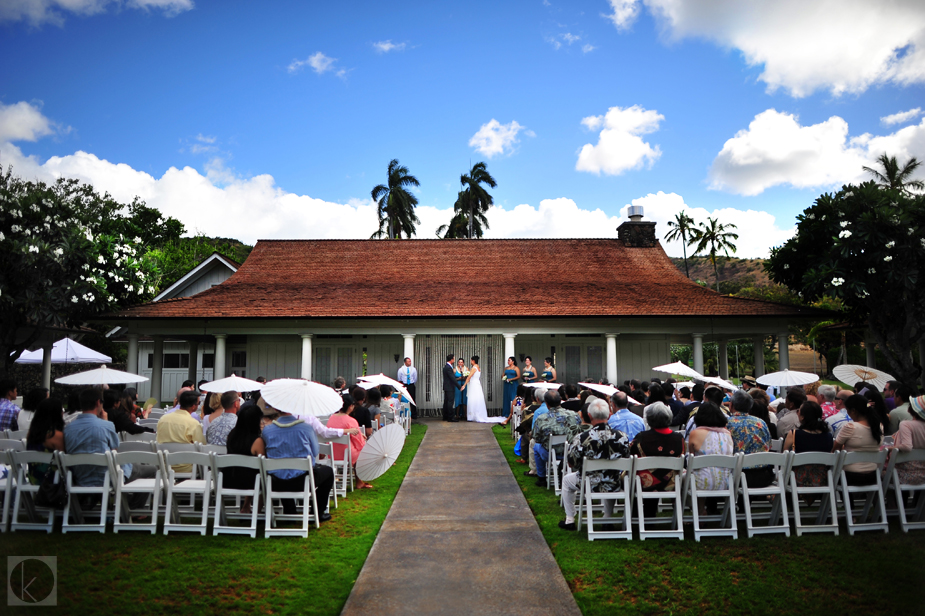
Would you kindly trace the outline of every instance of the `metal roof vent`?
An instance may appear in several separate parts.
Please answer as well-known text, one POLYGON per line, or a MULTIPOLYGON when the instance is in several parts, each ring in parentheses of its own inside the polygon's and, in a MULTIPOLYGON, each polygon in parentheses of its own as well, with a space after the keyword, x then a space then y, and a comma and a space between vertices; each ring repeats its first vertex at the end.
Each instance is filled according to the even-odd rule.
POLYGON ((627 211, 628 217, 630 221, 641 222, 643 218, 644 214, 644 210, 643 206, 638 206, 632 205, 627 207, 627 211))

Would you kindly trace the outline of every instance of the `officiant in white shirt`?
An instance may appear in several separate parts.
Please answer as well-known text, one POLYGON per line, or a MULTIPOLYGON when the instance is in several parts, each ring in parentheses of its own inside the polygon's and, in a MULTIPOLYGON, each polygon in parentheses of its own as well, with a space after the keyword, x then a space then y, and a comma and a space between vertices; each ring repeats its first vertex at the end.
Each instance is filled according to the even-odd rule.
MULTIPOLYGON (((404 384, 413 400, 417 400, 416 385, 418 374, 416 368, 412 366, 412 361, 410 357, 405 357, 403 365, 398 369, 397 380, 404 384)), ((418 415, 416 406, 412 404, 410 408, 412 419, 417 419, 418 415)))

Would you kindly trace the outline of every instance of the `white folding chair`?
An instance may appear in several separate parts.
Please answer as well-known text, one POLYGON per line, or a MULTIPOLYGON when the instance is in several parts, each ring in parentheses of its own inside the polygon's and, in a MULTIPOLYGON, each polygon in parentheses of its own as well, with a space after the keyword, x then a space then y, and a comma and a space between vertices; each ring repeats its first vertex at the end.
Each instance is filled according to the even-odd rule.
MULTIPOLYGON (((329 502, 333 497, 334 507, 338 509, 338 495, 340 491, 338 471, 338 467, 335 463, 334 458, 334 454, 333 443, 327 441, 319 440, 318 444, 319 458, 316 464, 320 464, 331 468, 334 475, 334 484, 329 497, 329 502)), ((346 495, 346 489, 344 486, 344 495, 346 495)))
POLYGON ((158 420, 165 415, 165 411, 160 409, 156 409, 152 408, 148 414, 146 419, 151 420, 158 420))
POLYGON ((555 450, 555 445, 567 445, 567 435, 550 435, 548 442, 548 452, 546 468, 547 490, 550 486, 554 488, 554 492, 557 496, 561 495, 561 487, 560 476, 558 470, 558 464, 559 460, 555 450))
POLYGON ((261 462, 259 457, 233 454, 220 455, 212 454, 212 467, 215 480, 215 504, 212 535, 225 534, 245 534, 256 539, 258 516, 261 500, 261 462), (246 489, 237 489, 224 487, 224 471, 229 468, 244 468, 256 470, 254 485, 246 489), (240 497, 251 497, 252 505, 250 514, 240 514, 240 497), (251 523, 247 526, 234 526, 229 524, 229 519, 249 519, 251 523), (231 510, 227 509, 226 499, 234 497, 234 501, 231 510))
POLYGON ((682 487, 683 481, 684 457, 653 457, 636 458, 635 467, 634 491, 636 500, 636 521, 638 525, 639 537, 642 541, 648 538, 669 538, 684 539, 683 516, 684 508, 682 487), (665 469, 675 471, 674 486, 673 491, 643 491, 641 480, 638 473, 642 471, 651 471, 656 469, 661 470, 665 469), (646 520, 644 513, 644 501, 650 499, 654 500, 669 499, 673 504, 672 518, 653 518, 646 520), (646 530, 646 523, 650 525, 671 523, 672 529, 646 530))
POLYGON ((778 439, 772 439, 769 444, 769 452, 776 453, 782 453, 783 441, 785 439, 778 439))
POLYGON ((223 455, 227 454, 227 446, 223 445, 197 444, 197 451, 213 454, 219 455, 223 455))
POLYGON ((693 527, 695 541, 699 542, 701 537, 710 536, 731 536, 734 540, 738 538, 735 510, 736 488, 740 472, 742 455, 714 455, 688 456, 687 465, 688 471, 685 476, 685 482, 687 486, 687 493, 691 500, 693 527), (714 490, 697 488, 695 475, 692 471, 706 468, 729 469, 728 484, 726 488, 714 490), (702 515, 699 510, 700 499, 718 498, 723 505, 723 513, 714 515, 710 514, 702 515), (702 522, 719 522, 719 528, 702 528, 702 522))
POLYGON ((846 521, 849 533, 852 537, 856 531, 872 530, 889 533, 889 528, 886 513, 881 475, 888 451, 884 450, 877 452, 845 452, 840 467, 839 482, 846 521), (854 486, 848 485, 845 466, 854 463, 873 463, 877 465, 874 474, 876 480, 874 484, 863 486, 854 486), (864 504, 862 512, 858 515, 853 503, 855 495, 864 495, 864 504), (876 516, 872 518, 871 522, 867 522, 869 516, 874 513, 870 510, 876 505, 876 516))
POLYGON ((105 533, 108 517, 111 490, 110 473, 110 452, 98 453, 70 454, 55 452, 59 467, 66 478, 66 484, 68 496, 68 503, 65 509, 62 527, 62 534, 72 531, 105 533), (104 468, 104 474, 101 486, 79 486, 74 483, 73 472, 75 466, 95 466, 104 468), (99 497, 100 501, 98 507, 84 508, 80 501, 84 498, 99 497), (85 521, 86 517, 97 517, 97 524, 92 524, 85 521), (76 518, 76 522, 71 521, 71 514, 76 518))
POLYGON ((16 474, 11 453, 14 449, 0 447, 0 467, 6 467, 7 471, 6 477, 0 479, 0 495, 3 499, 2 510, 2 515, 0 515, 0 532, 7 532, 12 504, 14 486, 16 485, 15 476, 16 474))
POLYGON ((742 498, 748 538, 752 538, 755 534, 764 534, 783 533, 786 537, 790 537, 790 527, 786 499, 786 483, 785 479, 788 475, 791 453, 760 452, 743 456, 737 491, 742 498), (773 483, 766 487, 749 487, 745 469, 760 466, 772 466, 775 479, 773 483), (753 508, 768 504, 767 497, 773 497, 769 511, 755 512, 753 508), (757 519, 767 519, 767 525, 757 526, 753 523, 757 519), (752 496, 758 499, 753 503, 752 496))
POLYGON ((161 459, 161 473, 164 478, 166 491, 165 504, 166 510, 164 528, 165 536, 171 531, 199 532, 202 536, 206 535, 211 493, 211 454, 194 451, 173 451, 163 448, 159 452, 161 459), (173 466, 193 464, 193 471, 190 479, 182 479, 183 473, 174 472, 173 466), (173 501, 176 495, 189 495, 190 505, 186 507, 181 507, 173 501), (182 518, 198 518, 200 522, 192 524, 182 524, 182 518), (201 510, 197 508, 197 496, 201 501, 201 510), (201 472, 202 480, 197 478, 201 472))
POLYGON ((605 539, 632 539, 632 519, 631 514, 632 492, 632 484, 630 479, 633 475, 635 457, 612 460, 593 460, 585 459, 582 464, 582 472, 578 503, 577 528, 580 532, 583 521, 588 525, 588 539, 592 541, 598 538, 605 539), (593 492, 589 475, 594 472, 606 471, 621 472, 622 489, 612 492, 593 492), (606 512, 599 518, 594 518, 593 513, 595 500, 602 504, 606 501, 613 501, 614 509, 612 517, 607 517, 606 512), (615 524, 619 522, 623 530, 611 531, 595 530, 595 524, 615 524), (617 515, 621 508, 623 516, 617 515))
POLYGON ((265 500, 265 537, 278 536, 294 536, 307 537, 310 522, 314 521, 316 528, 320 527, 319 516, 319 510, 315 490, 313 475, 312 462, 311 458, 281 458, 275 459, 261 458, 261 473, 263 477, 265 500), (299 492, 286 492, 274 490, 271 477, 271 471, 288 469, 305 472, 304 489, 299 492), (273 504, 273 499, 291 499, 296 500, 297 511, 301 500, 301 513, 291 514, 276 511, 273 504), (276 525, 282 521, 300 521, 302 526, 293 528, 281 528, 276 525))
POLYGON ((18 440, 27 439, 28 429, 20 429, 15 431, 7 431, 7 435, 5 438, 9 439, 18 440))
POLYGON ((115 502, 115 510, 113 530, 115 534, 122 530, 132 530, 147 531, 154 535, 157 531, 158 519, 160 507, 160 499, 163 488, 162 472, 160 462, 160 457, 152 448, 147 450, 122 451, 121 447, 110 455, 111 467, 110 472, 115 502), (157 469, 154 478, 140 478, 126 483, 122 467, 126 464, 133 464, 133 469, 139 465, 150 465, 157 469), (131 508, 130 496, 136 494, 150 494, 150 506, 131 508), (148 516, 148 522, 132 522, 132 516, 148 516))
POLYGON ((55 508, 41 507, 34 504, 34 495, 38 493, 40 486, 31 484, 28 477, 30 464, 44 464, 51 465, 49 472, 55 472, 57 481, 65 481, 55 468, 55 455, 51 452, 17 451, 9 450, 6 454, 12 463, 11 476, 15 477, 13 486, 15 493, 10 524, 11 533, 17 530, 43 530, 48 533, 52 532, 54 526, 56 513, 55 508), (29 522, 20 522, 21 511, 24 506, 29 522), (40 513, 46 517, 45 521, 40 521, 40 513))
POLYGON ((153 419, 147 418, 149 419, 139 419, 136 423, 140 426, 151 428, 156 430, 159 419, 153 419))
POLYGON ((792 502, 792 511, 797 536, 811 532, 831 532, 838 536, 839 530, 836 508, 835 483, 834 477, 840 463, 841 453, 806 452, 793 454, 790 461, 790 472, 788 473, 786 491, 791 494, 792 502), (826 484, 816 487, 798 485, 796 475, 798 469, 808 465, 818 465, 825 468, 826 476, 826 484), (800 507, 800 499, 805 496, 816 496, 821 498, 814 524, 805 524, 803 520, 804 515, 800 507), (831 512, 831 523, 826 522, 831 512))
POLYGON ((136 452, 148 452, 155 453, 156 449, 154 443, 149 441, 122 441, 119 445, 116 451, 121 453, 136 452))
POLYGON ((902 530, 905 534, 910 530, 925 529, 925 490, 925 484, 907 484, 901 483, 897 465, 909 462, 925 462, 925 449, 913 449, 907 452, 896 450, 892 451, 888 468, 886 474, 886 483, 884 487, 884 492, 889 494, 889 488, 893 488, 902 530), (911 492, 913 499, 917 498, 917 504, 912 512, 911 519, 906 510, 904 492, 911 492))
MULTIPOLYGON (((348 486, 351 492, 354 490, 353 462, 349 436, 345 435, 341 437, 334 437, 320 441, 331 445, 330 451, 324 451, 331 462, 331 465, 335 475, 335 480, 333 494, 346 497, 348 486), (337 460, 334 455, 334 444, 345 445, 343 457, 341 460, 337 460)), ((335 498, 335 508, 337 505, 335 498)))
POLYGON ((17 420, 18 426, 20 430, 28 431, 35 413, 33 411, 21 410, 18 415, 17 420))
POLYGON ((145 432, 133 435, 128 433, 120 433, 120 442, 147 442, 154 443, 156 440, 156 434, 152 432, 145 432))
POLYGON ((12 439, 0 439, 0 451, 12 450, 13 451, 26 451, 26 445, 24 440, 12 439))

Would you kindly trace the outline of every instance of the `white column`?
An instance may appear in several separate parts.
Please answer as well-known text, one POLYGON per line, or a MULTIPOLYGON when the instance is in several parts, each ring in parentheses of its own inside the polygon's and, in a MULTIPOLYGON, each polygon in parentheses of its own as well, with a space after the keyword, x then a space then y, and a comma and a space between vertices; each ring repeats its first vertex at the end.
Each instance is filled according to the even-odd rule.
POLYGON ((53 347, 53 340, 43 345, 42 381, 42 386, 48 389, 51 387, 51 358, 53 347))
POLYGON ((876 355, 875 351, 876 347, 876 343, 873 338, 868 332, 865 336, 866 364, 868 368, 876 368, 876 355))
POLYGON ((302 344, 301 367, 301 378, 308 380, 311 380, 312 368, 312 334, 301 334, 302 344))
POLYGON ((606 376, 609 383, 615 386, 617 385, 618 370, 617 363, 617 338, 618 334, 612 333, 605 334, 606 342, 606 376))
POLYGON ((507 364, 507 358, 514 356, 516 361, 515 348, 515 342, 514 340, 517 334, 515 333, 503 333, 502 335, 504 339, 504 354, 503 365, 506 366, 507 364))
POLYGON ((129 334, 128 337, 127 364, 127 372, 134 374, 139 374, 138 357, 138 340, 139 336, 136 334, 129 334))
POLYGON ((215 348, 214 359, 213 380, 217 380, 225 377, 226 365, 226 344, 227 334, 215 334, 215 348))
POLYGON ((703 354, 703 334, 697 333, 692 334, 693 340, 693 346, 692 350, 694 362, 694 370, 702 375, 704 369, 703 354))
POLYGON ((412 359, 412 365, 414 365, 414 344, 415 334, 402 334, 404 341, 404 355, 401 361, 403 366, 404 356, 412 359))
POLYGON ((198 355, 199 345, 198 341, 191 341, 188 343, 189 351, 189 362, 187 379, 193 381, 194 384, 198 381, 198 355))
POLYGON ((757 378, 765 374, 764 361, 764 336, 753 336, 754 357, 755 371, 753 376, 757 378))
POLYGON ((160 407, 163 393, 162 388, 163 347, 164 343, 163 337, 158 336, 153 337, 153 349, 151 382, 151 391, 149 395, 157 400, 158 407, 160 407))
POLYGON ((789 370, 789 333, 778 333, 778 340, 779 362, 779 370, 789 370))
POLYGON ((720 378, 728 380, 729 376, 728 363, 728 346, 726 340, 720 340, 718 343, 718 352, 719 374, 720 378))

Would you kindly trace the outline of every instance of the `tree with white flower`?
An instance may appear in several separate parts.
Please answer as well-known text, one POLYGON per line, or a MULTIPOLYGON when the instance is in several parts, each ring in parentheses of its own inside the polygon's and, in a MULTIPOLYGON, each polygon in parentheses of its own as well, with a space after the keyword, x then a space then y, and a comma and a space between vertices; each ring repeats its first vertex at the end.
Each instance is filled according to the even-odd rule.
POLYGON ((60 179, 52 185, 27 181, 15 176, 11 168, 0 172, 0 321, 0 376, 4 375, 23 351, 35 343, 48 327, 74 327, 82 324, 95 315, 147 300, 156 293, 153 286, 144 287, 139 281, 158 279, 156 260, 150 256, 151 248, 179 238, 184 226, 174 219, 163 219, 158 212, 137 200, 129 205, 116 202, 108 194, 100 196, 89 186, 74 180, 60 179), (126 237, 143 240, 127 244, 126 237))
POLYGON ((774 249, 766 266, 773 280, 803 295, 809 301, 826 296, 836 297, 843 302, 846 317, 852 325, 869 329, 889 363, 891 371, 902 383, 914 384, 923 367, 913 360, 913 350, 925 333, 925 196, 868 182, 859 185, 844 186, 838 193, 821 195, 811 207, 798 216, 797 233, 782 246, 774 249), (846 230, 845 220, 850 221, 851 231, 846 230))

